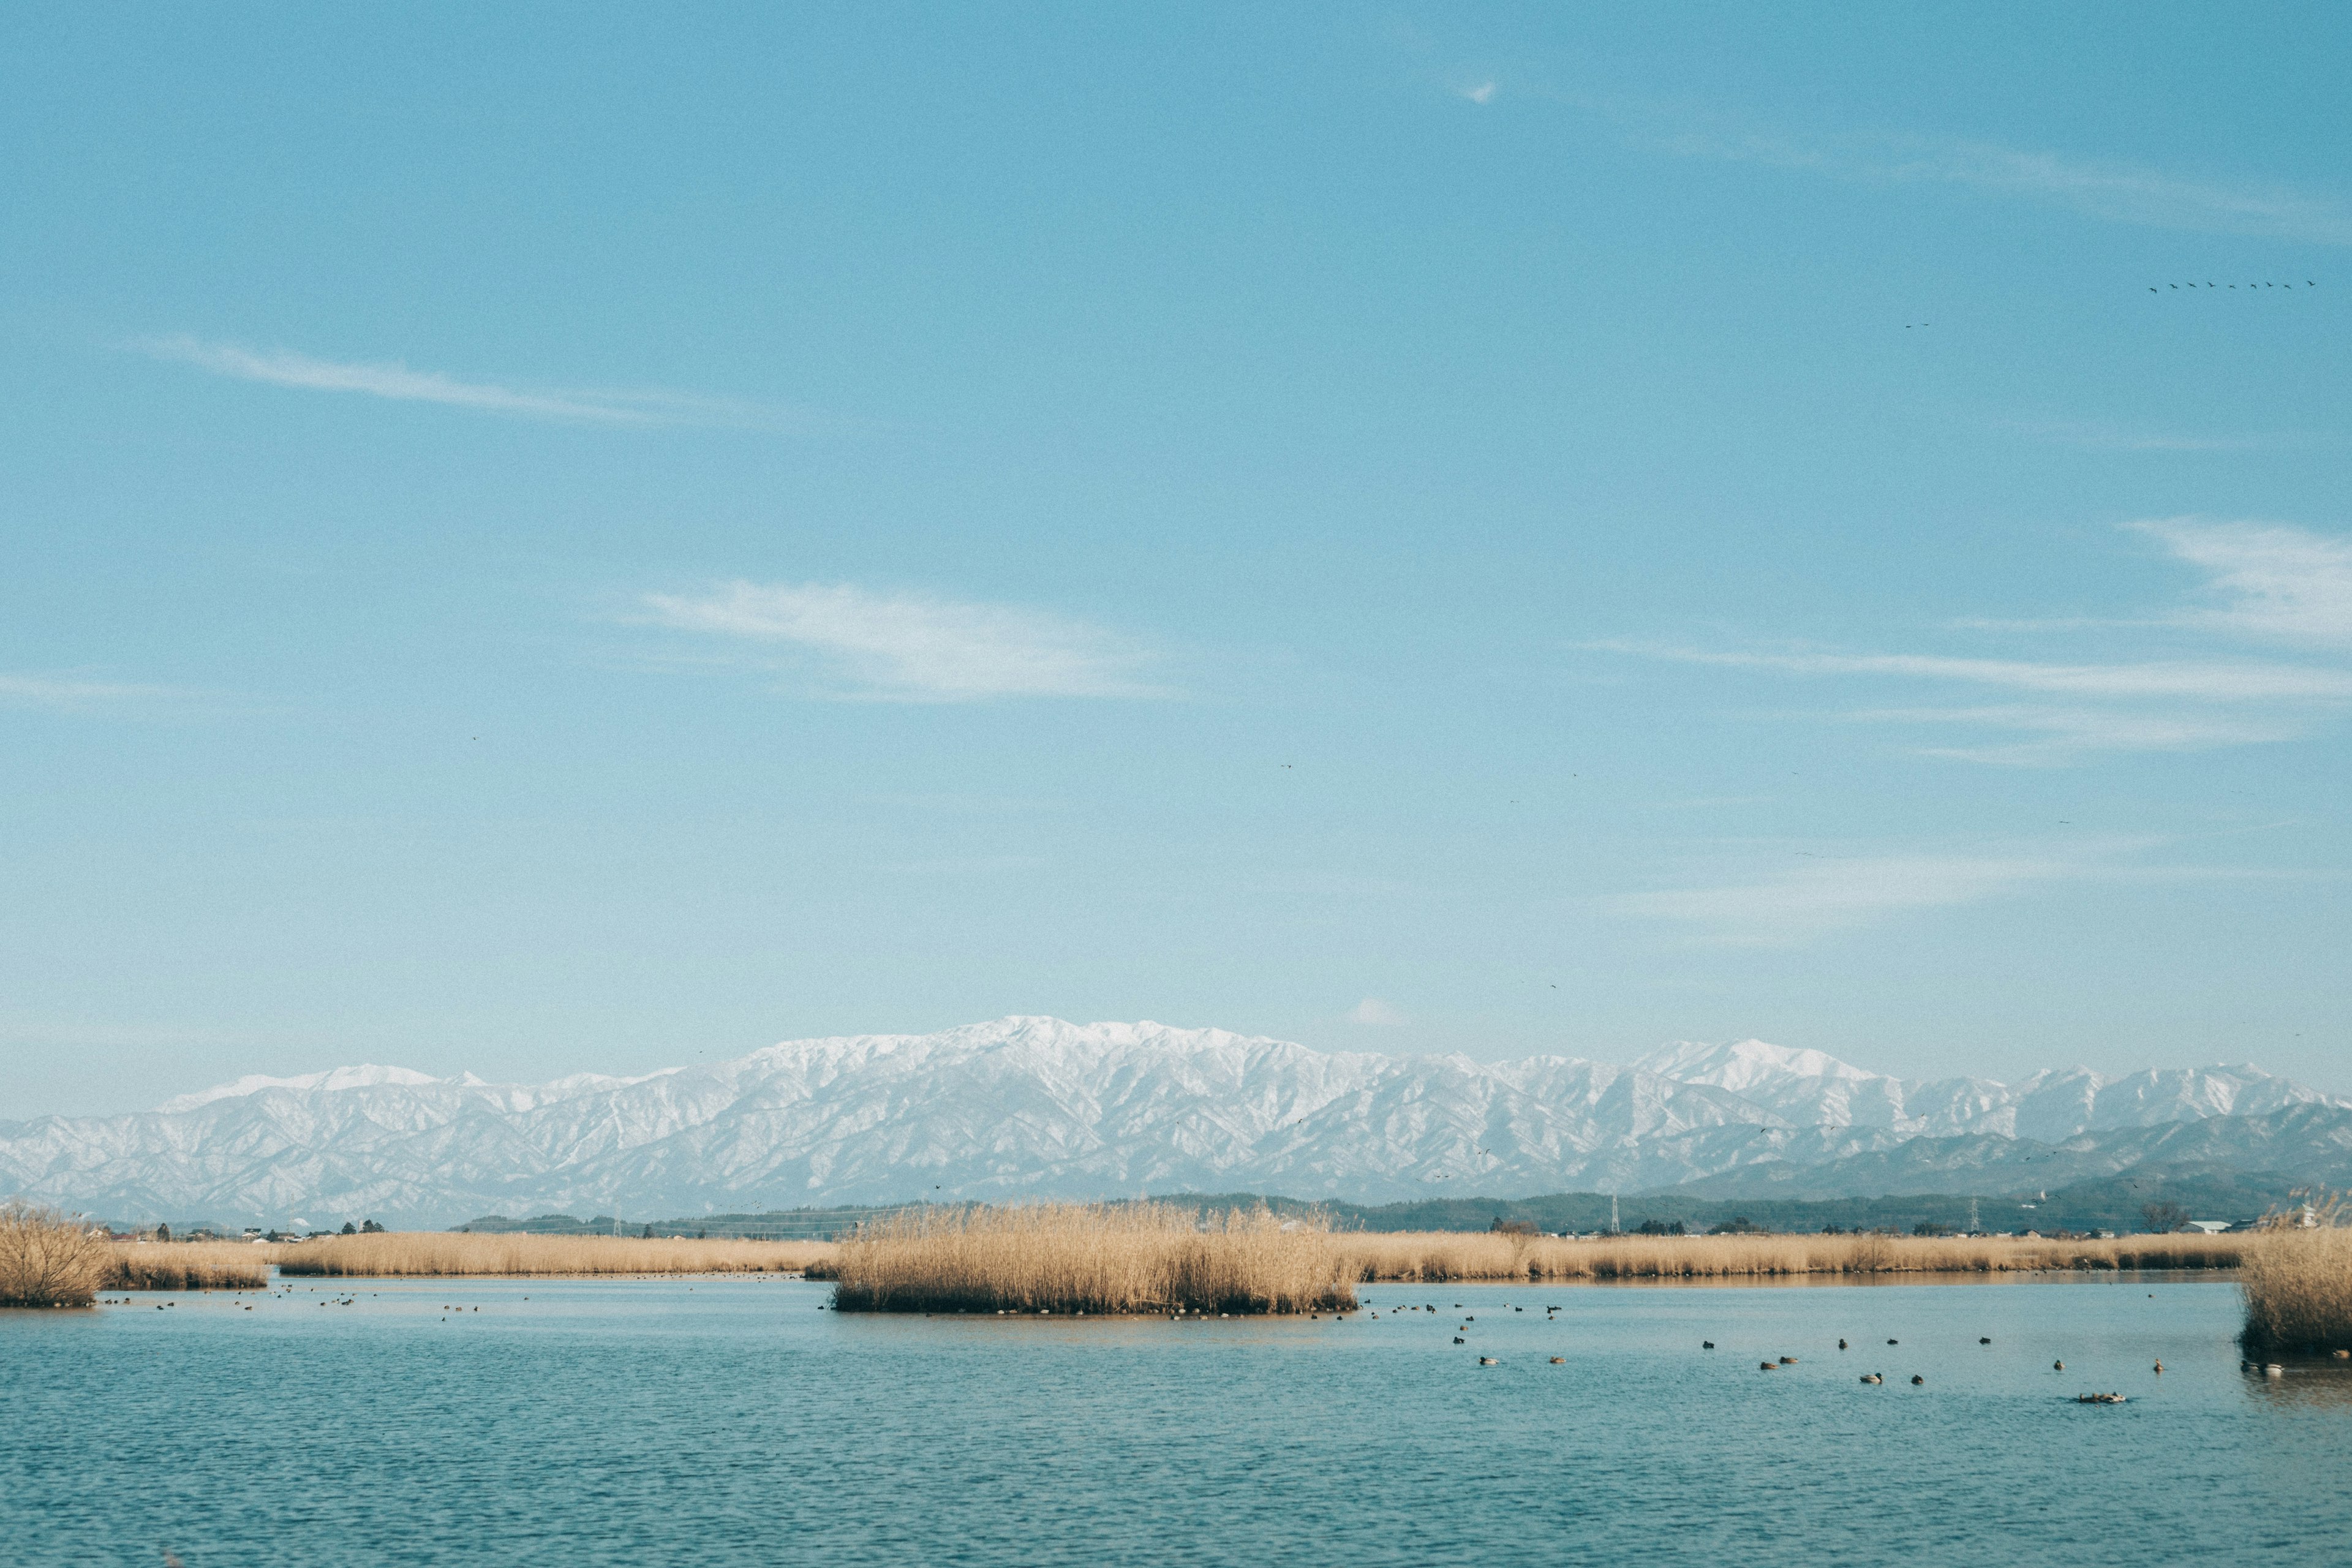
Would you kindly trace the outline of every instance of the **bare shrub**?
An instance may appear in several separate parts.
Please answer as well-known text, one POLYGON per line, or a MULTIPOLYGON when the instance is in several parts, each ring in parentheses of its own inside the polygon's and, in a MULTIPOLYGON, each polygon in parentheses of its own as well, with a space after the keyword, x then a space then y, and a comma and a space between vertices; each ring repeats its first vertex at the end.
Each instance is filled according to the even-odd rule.
POLYGON ((53 1209, 14 1200, 0 1205, 0 1305, 26 1307, 77 1307, 91 1305, 102 1279, 107 1247, 105 1237, 75 1217, 53 1209))

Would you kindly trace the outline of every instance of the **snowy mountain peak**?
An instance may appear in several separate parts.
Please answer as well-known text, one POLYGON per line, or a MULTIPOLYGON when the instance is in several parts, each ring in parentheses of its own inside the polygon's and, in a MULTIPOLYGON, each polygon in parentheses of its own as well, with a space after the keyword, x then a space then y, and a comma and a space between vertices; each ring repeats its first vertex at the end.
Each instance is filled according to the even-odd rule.
POLYGON ((1751 1038, 1717 1047, 1682 1041, 1637 1059, 1633 1067, 1685 1082, 1710 1084, 1737 1091, 1758 1084, 1791 1077, 1811 1079, 1835 1079, 1859 1081, 1883 1078, 1815 1049, 1787 1047, 1751 1038))
POLYGON ((385 1085, 417 1086, 438 1084, 445 1080, 404 1068, 358 1064, 287 1079, 250 1074, 232 1082, 170 1099, 155 1108, 156 1114, 182 1114, 216 1100, 250 1096, 272 1089, 328 1092, 385 1085))

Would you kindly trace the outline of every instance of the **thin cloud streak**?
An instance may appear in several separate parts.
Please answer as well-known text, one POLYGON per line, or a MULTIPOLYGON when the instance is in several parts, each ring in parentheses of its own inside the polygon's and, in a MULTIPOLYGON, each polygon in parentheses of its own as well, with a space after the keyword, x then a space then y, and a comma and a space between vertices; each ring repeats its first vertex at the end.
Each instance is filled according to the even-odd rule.
POLYGON ((2260 700, 2336 701, 2352 697, 2352 673, 2295 665, 2259 662, 2174 660, 2106 664, 2073 664, 1906 654, 1869 654, 1723 652, 1632 642, 1599 642, 1587 647, 1681 663, 1765 669, 1808 675, 1888 675, 1984 684, 2059 695, 2097 698, 2173 698, 2224 702, 2260 700))
POLYGON ((1616 900, 1619 909, 1633 916, 1700 927, 1711 940, 1732 946, 1791 947, 1835 931, 1872 924, 1903 914, 1982 901, 2074 875, 2084 868, 2078 858, 2028 855, 1994 857, 1901 855, 1824 860, 1764 878, 1734 884, 1633 894, 1616 900))
POLYGON ((2352 537, 2326 535, 2289 526, 2249 521, 2210 522, 2193 518, 2137 522, 2131 527, 2161 542, 2174 557, 2206 571, 2211 591, 2228 601, 2222 608, 2191 612, 2183 619, 2189 624, 2263 638, 2336 647, 2352 647, 2352 537))
POLYGON ((1857 722, 1967 726, 2024 731, 2038 739, 1997 744, 1924 746, 1919 753, 1981 763, 2023 767, 2065 765, 2091 753, 2195 751, 2288 741, 2307 732, 2308 725, 2281 719, 2252 718, 2202 712, 2185 716, 2058 705, 2000 704, 1966 707, 1862 710, 1843 716, 1857 722))
POLYGON ((65 711, 77 711, 180 700, 187 694, 167 687, 100 681, 79 678, 0 673, 0 705, 65 711))
POLYGON ((2005 421, 2005 427, 2027 436, 2091 450, 2117 452, 2231 453, 2275 449, 2295 445, 2306 438, 2275 432, 2242 436, 2200 436, 2137 429, 2100 420, 2005 421))
POLYGON ((178 335, 139 341, 130 346, 158 360, 189 364, 216 374, 293 389, 359 394, 388 400, 433 404, 489 414, 562 422, 638 426, 694 426, 793 430, 811 433, 824 421, 796 410, 656 389, 517 388, 487 382, 466 381, 436 372, 415 370, 399 362, 332 361, 283 349, 261 350, 178 335))
MULTIPOLYGON (((2283 742, 2304 736, 2352 700, 2352 670, 2335 663, 2237 658, 2064 661, 1903 654, 1708 649, 1613 640, 1583 646, 1664 661, 1810 677, 1873 678, 1990 687, 2028 699, 1991 703, 1880 705, 1844 714, 1852 721, 2008 731, 2015 739, 1920 747, 1923 754, 1995 765, 2057 766, 2101 752, 2181 752, 2283 742)), ((2161 542, 2174 558, 2203 571, 2214 605, 2132 619, 2063 619, 2033 623, 1978 622, 1974 629, 2019 632, 2187 628, 2232 638, 2294 643, 2331 650, 2352 647, 2352 539, 2275 524, 2185 518, 2138 521, 2126 527, 2161 542)))
POLYGON ((1174 694, 1139 679, 1151 656, 1123 637, 1090 624, 1024 607, 960 601, 925 595, 877 593, 846 584, 768 584, 736 580, 701 595, 652 595, 643 600, 652 622, 670 628, 757 644, 789 645, 821 657, 849 684, 845 695, 901 700, 955 702, 1020 697, 1158 698, 1174 694))
POLYGON ((2332 195, 2305 191, 2279 183, 2185 177, 2142 165, 1973 142, 1881 134, 1849 135, 1809 141, 1779 132, 1669 125, 1663 109, 1602 100, 1570 100, 1620 121, 1637 140, 1673 155, 1768 165, 1859 183, 1945 184, 2060 206, 2108 221, 2168 229, 2254 236, 2338 247, 2352 246, 2352 208, 2332 195))
POLYGON ((2131 863, 2168 841, 2160 838, 2116 837, 2058 847, 2019 847, 2009 852, 1986 855, 1921 853, 1808 857, 1806 864, 1717 885, 1633 893, 1610 901, 1622 914, 1694 928, 1704 941, 1727 946, 1791 949, 1841 932, 1878 926, 1909 916, 2025 895, 2036 889, 2071 883, 2162 884, 2326 880, 2341 877, 2335 870, 2131 863))

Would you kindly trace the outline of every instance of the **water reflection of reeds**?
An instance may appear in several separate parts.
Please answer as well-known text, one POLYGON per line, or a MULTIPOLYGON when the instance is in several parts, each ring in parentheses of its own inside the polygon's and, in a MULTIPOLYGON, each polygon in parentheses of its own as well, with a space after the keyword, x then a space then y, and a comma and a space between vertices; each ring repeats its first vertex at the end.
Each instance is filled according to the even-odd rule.
POLYGON ((2271 1408, 2352 1411, 2352 1364, 2327 1357, 2285 1356, 2273 1361, 2283 1369, 2279 1374, 2269 1375, 2259 1370, 2243 1373, 2251 1394, 2271 1408))

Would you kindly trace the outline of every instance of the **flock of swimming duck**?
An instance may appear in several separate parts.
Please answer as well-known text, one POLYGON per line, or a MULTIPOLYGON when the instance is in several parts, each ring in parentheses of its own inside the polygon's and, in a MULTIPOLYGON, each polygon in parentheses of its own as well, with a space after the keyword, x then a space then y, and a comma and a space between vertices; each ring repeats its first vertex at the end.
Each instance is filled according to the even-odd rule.
MULTIPOLYGON (((2077 1394, 2075 1403, 2086 1405, 2121 1405, 2128 1402, 2128 1396, 2116 1391, 2077 1394)), ((1759 1361, 1759 1371, 1769 1373, 1800 1363, 1798 1356, 1781 1355, 1775 1359, 1759 1361)), ((2284 1367, 2277 1363, 2258 1363, 2249 1361, 2242 1363, 2245 1371, 2259 1371, 2270 1377, 2284 1376, 2284 1367)), ((1452 1342, 1456 1344, 1466 1344, 1465 1333, 1475 1321, 1475 1314, 1464 1316, 1452 1342)), ((1390 1311, 1437 1312, 1433 1303, 1418 1307, 1391 1304, 1390 1311)), ((1885 1374, 1874 1372, 1860 1375, 1859 1382, 1866 1385, 1884 1385, 1885 1374)), ((1480 1366, 1499 1366, 1499 1358, 1481 1354, 1477 1359, 1480 1366)), ((1558 1321, 1559 1306, 1546 1306, 1547 1321, 1558 1321)), ((1925 1375, 1914 1374, 1908 1380, 1913 1386, 1925 1386, 1925 1375)), ((1718 1348, 1712 1340, 1702 1340, 1701 1350, 1711 1352, 1718 1348)), ((1851 1349, 1848 1340, 1840 1337, 1836 1349, 1842 1352, 1851 1349)), ((2152 1372, 2161 1375, 2166 1370, 2160 1358, 2153 1363, 2152 1372)), ((2065 1371, 2063 1358, 2053 1361, 2053 1372, 2065 1371)), ((1565 1364, 1565 1356, 1549 1356, 1550 1365, 1565 1364)), ((1980 1347, 1994 1343, 1990 1336, 1979 1336, 1980 1347)), ((1895 1347, 1900 1340, 1889 1337, 1885 1343, 1895 1347)), ((2352 1352, 2337 1351, 2336 1357, 2352 1356, 2352 1352)), ((1375 1308, 1369 1314, 1375 1321, 1380 1315, 1375 1308)), ((1524 1307, 1512 1306, 1513 1312, 1524 1312, 1524 1307)), ((1462 1310, 1463 1303, 1454 1303, 1455 1310, 1462 1310)))

